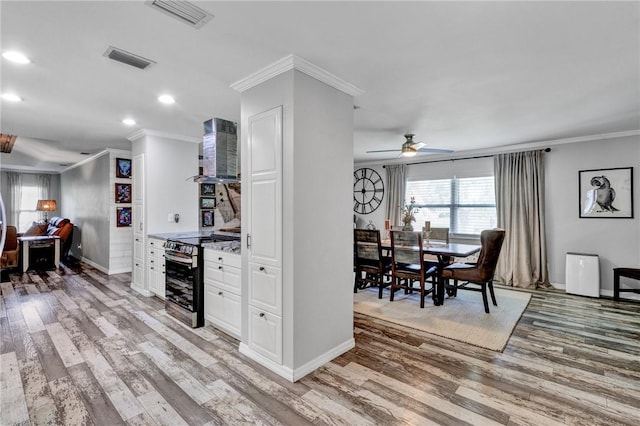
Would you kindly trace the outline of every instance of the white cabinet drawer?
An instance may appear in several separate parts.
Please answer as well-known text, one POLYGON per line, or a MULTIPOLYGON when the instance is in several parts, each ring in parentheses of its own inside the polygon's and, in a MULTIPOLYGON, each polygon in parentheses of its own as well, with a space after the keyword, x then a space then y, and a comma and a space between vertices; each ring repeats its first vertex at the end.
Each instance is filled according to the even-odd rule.
POLYGON ((281 317, 250 306, 249 311, 248 338, 248 346, 256 352, 278 364, 282 364, 282 319, 281 317))
POLYGON ((204 280, 205 284, 210 284, 222 287, 226 290, 235 292, 235 293, 239 294, 241 290, 241 269, 209 261, 205 261, 204 268, 204 280))
POLYGON ((248 278, 249 304, 276 315, 282 315, 282 296, 281 273, 280 268, 250 263, 249 265, 248 278))
POLYGON ((230 292, 216 286, 209 285, 205 285, 205 318, 209 321, 216 327, 232 335, 237 338, 240 338, 241 328, 241 299, 239 295, 230 292))
POLYGON ((217 263, 222 265, 233 266, 231 267, 241 268, 241 256, 237 254, 224 252, 219 250, 213 249, 204 249, 204 260, 217 263))

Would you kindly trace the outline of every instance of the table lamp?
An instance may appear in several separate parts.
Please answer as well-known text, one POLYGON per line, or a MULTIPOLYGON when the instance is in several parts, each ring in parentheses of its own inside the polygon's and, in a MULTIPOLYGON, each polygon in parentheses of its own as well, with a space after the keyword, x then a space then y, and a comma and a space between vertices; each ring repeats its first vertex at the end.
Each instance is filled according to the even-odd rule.
POLYGON ((44 222, 48 224, 48 212, 57 210, 57 204, 56 200, 38 200, 36 210, 39 211, 43 211, 44 213, 44 222))

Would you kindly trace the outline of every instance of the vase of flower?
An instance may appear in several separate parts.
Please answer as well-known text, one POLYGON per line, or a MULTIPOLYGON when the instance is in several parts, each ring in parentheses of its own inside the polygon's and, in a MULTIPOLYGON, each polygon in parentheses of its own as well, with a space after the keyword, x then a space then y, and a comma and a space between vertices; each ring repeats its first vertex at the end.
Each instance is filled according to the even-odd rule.
POLYGON ((415 211, 415 198, 411 196, 411 200, 409 204, 407 204, 401 208, 402 220, 404 225, 402 229, 405 231, 413 231, 413 227, 412 223, 416 220, 414 215, 415 211))

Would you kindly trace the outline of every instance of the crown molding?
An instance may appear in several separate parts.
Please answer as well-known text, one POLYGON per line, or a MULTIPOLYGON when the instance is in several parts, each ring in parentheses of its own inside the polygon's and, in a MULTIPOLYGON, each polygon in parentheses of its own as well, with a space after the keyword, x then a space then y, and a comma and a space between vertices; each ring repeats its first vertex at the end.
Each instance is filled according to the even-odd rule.
POLYGON ((194 143, 198 143, 202 142, 202 139, 195 138, 183 135, 171 134, 158 131, 145 129, 141 129, 126 137, 129 141, 133 142, 144 137, 150 136, 159 137, 176 140, 194 143))
POLYGON ((351 96, 359 96, 365 92, 356 86, 317 66, 295 55, 291 54, 230 85, 231 88, 241 93, 287 71, 294 69, 310 76, 326 84, 351 96))

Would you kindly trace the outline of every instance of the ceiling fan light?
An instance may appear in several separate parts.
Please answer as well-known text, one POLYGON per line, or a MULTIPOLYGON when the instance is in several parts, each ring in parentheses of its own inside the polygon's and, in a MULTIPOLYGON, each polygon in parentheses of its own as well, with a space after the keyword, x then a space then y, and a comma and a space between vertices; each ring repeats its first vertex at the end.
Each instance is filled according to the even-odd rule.
POLYGON ((411 147, 409 146, 403 146, 402 149, 402 154, 400 154, 404 157, 412 157, 416 155, 417 153, 417 151, 411 147))

